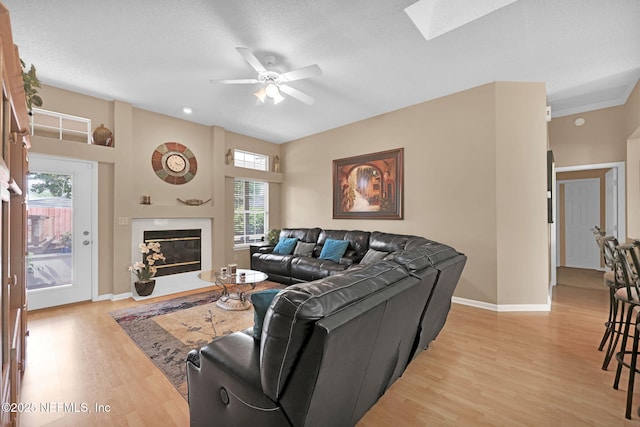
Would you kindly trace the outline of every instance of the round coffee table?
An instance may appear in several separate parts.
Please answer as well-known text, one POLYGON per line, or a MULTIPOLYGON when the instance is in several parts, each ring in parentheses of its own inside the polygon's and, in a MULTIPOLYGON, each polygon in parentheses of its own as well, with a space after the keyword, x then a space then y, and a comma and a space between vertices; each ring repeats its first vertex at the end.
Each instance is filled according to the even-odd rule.
POLYGON ((199 279, 211 282, 222 288, 222 294, 216 303, 221 308, 228 310, 246 310, 250 308, 251 304, 246 297, 246 291, 255 289, 256 284, 261 282, 267 280, 267 274, 259 271, 247 269, 237 269, 235 274, 228 274, 223 275, 217 270, 204 271, 198 274, 199 279), (226 285, 236 285, 236 291, 230 293, 226 285), (245 290, 241 290, 240 286, 250 286, 245 290))

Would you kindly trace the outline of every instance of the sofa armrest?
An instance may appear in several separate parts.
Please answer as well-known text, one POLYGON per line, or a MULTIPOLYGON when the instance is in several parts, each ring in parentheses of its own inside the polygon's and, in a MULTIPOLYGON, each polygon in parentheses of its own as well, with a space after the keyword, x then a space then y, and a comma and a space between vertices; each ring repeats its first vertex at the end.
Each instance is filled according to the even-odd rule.
POLYGON ((345 265, 350 266, 354 264, 358 264, 362 259, 364 255, 360 255, 354 254, 352 255, 345 255, 340 259, 339 263, 345 265))
POLYGON ((352 258, 346 257, 341 257, 339 263, 342 265, 350 266, 354 264, 354 260, 352 258))
POLYGON ((259 253, 272 253, 275 246, 273 245, 266 245, 258 248, 256 252, 259 253))
POLYGON ((290 425, 280 406, 262 393, 260 374, 260 344, 243 332, 237 332, 216 339, 198 351, 199 358, 193 351, 187 358, 188 395, 191 426, 230 425, 249 425, 283 426, 290 425))

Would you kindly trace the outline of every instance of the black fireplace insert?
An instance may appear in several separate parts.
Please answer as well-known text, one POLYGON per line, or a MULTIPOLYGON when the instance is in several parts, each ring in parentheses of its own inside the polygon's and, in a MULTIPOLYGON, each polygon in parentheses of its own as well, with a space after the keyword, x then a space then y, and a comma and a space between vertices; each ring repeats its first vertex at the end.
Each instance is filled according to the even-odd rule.
POLYGON ((161 252, 165 257, 165 261, 156 265, 157 269, 156 277, 201 270, 201 229, 188 229, 184 230, 156 230, 144 231, 144 243, 157 242, 160 244, 161 252))

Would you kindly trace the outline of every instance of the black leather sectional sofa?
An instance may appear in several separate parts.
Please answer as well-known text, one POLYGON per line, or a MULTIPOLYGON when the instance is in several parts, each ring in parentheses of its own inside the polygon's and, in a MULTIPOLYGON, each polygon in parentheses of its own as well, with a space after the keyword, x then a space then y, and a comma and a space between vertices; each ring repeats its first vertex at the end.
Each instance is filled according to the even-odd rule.
POLYGON ((269 280, 276 281, 287 285, 298 283, 313 281, 344 270, 363 258, 372 244, 373 250, 377 247, 391 251, 397 247, 392 247, 392 237, 383 233, 374 232, 338 230, 323 230, 318 228, 281 229, 279 240, 290 238, 295 238, 302 243, 310 243, 315 244, 311 256, 304 256, 293 254, 284 255, 273 253, 273 248, 265 248, 253 254, 251 261, 251 268, 269 274, 269 280), (319 258, 326 239, 343 240, 349 241, 349 245, 345 253, 339 262, 324 260, 319 258), (384 239, 386 235, 389 244, 382 244, 380 238, 384 239))
POLYGON ((265 252, 253 254, 253 266, 264 269, 271 279, 288 285, 276 295, 268 309, 260 340, 245 332, 238 332, 218 338, 206 346, 190 353, 187 362, 190 416, 192 426, 228 425, 293 426, 352 426, 367 412, 402 373, 414 357, 426 348, 442 329, 450 308, 452 295, 467 258, 449 246, 420 237, 374 232, 314 229, 282 229, 281 239, 294 236, 306 243, 315 243, 312 256, 280 255, 265 252), (339 261, 320 260, 318 256, 327 238, 338 238, 351 242, 339 261))

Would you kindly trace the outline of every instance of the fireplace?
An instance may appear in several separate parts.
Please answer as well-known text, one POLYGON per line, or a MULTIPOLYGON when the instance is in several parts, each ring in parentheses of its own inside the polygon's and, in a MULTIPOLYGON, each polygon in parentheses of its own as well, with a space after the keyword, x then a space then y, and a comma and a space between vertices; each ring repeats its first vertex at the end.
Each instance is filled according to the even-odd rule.
POLYGON ((156 242, 160 244, 161 252, 165 257, 165 261, 156 265, 157 269, 156 277, 201 270, 201 229, 189 229, 185 230, 152 230, 144 231, 144 243, 156 242))
POLYGON ((131 265, 142 259, 139 248, 140 243, 148 239, 160 241, 161 249, 169 264, 184 264, 159 268, 155 277, 156 283, 153 293, 148 297, 138 297, 133 284, 134 276, 131 280, 131 296, 137 300, 208 287, 212 284, 197 278, 200 271, 212 270, 212 218, 133 218, 131 224, 132 237, 131 246, 131 265), (168 232, 182 234, 179 239, 171 241, 164 232, 168 232), (199 243, 200 251, 199 256, 192 249, 199 240, 195 237, 198 231, 200 235, 199 243))

